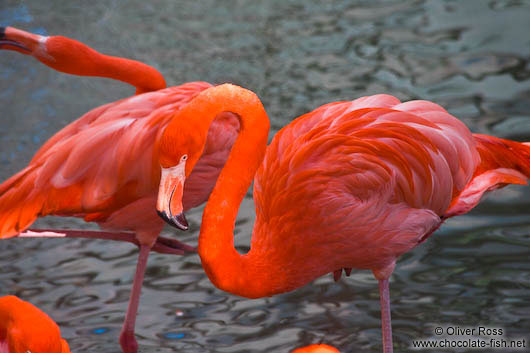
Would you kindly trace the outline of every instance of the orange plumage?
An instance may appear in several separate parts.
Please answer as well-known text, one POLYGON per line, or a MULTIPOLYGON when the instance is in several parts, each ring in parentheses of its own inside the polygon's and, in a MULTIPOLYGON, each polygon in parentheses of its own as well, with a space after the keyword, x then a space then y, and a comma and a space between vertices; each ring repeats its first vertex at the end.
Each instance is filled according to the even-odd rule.
MULTIPOLYGON (((104 228, 147 232, 156 238, 164 223, 154 211, 160 177, 160 167, 157 161, 157 140, 175 112, 188 103, 199 93, 212 86, 204 82, 194 82, 128 98, 96 108, 61 130, 43 145, 35 155, 27 167, 0 185, 0 238, 14 236, 28 227, 40 216, 51 215, 75 216, 100 223, 104 228)), ((222 115, 211 126, 205 152, 186 186, 183 203, 186 210, 206 201, 239 129, 237 119, 222 115)))
POLYGON ((481 159, 481 163, 476 169, 472 179, 466 187, 457 197, 453 198, 450 208, 446 212, 445 217, 450 217, 466 213, 477 205, 484 193, 511 184, 519 184, 526 185, 530 174, 530 145, 486 135, 473 134, 481 159))
POLYGON ((0 298, 0 353, 70 353, 69 347, 66 341, 60 337, 60 330, 56 323, 45 313, 30 303, 22 300, 14 296, 5 296, 0 298))
MULTIPOLYGON (((499 166, 490 167, 492 162, 484 158, 484 139, 471 134, 465 125, 434 103, 419 101, 402 103, 392 96, 378 95, 352 101, 328 104, 300 117, 279 131, 268 148, 263 162, 257 171, 254 183, 256 218, 250 252, 241 259, 248 278, 260 278, 250 283, 238 276, 229 276, 246 285, 240 287, 234 284, 233 292, 244 296, 255 297, 292 290, 323 274, 343 268, 371 269, 379 277, 388 278, 397 257, 413 248, 439 227, 443 219, 449 217, 450 205, 469 189, 473 182, 486 171, 497 175, 499 166)), ((528 146, 510 141, 510 148, 502 145, 489 149, 490 154, 512 156, 498 161, 514 179, 495 180, 486 189, 503 185, 509 180, 521 182, 529 175, 528 146)), ((203 221, 199 250, 229 242, 216 239, 203 224, 213 217, 206 211, 203 221)), ((218 279, 226 262, 237 261, 229 255, 212 261, 202 261, 208 274, 218 279)), ((220 201, 215 191, 223 189, 225 195, 232 186, 217 184, 210 200, 220 201)), ((205 210, 215 214, 211 201, 205 210)), ((228 231, 225 238, 232 238, 228 231)))
POLYGON ((292 353, 340 353, 337 349, 331 346, 324 344, 315 344, 299 348, 291 352, 292 353))

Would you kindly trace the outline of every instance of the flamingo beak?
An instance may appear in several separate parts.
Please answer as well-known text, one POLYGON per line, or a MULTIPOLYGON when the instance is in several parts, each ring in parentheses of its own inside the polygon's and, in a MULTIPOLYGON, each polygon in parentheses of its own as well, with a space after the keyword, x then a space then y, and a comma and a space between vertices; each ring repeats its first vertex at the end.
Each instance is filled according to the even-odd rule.
POLYGON ((162 168, 158 197, 156 206, 158 215, 169 224, 181 230, 186 230, 189 228, 188 223, 183 212, 182 200, 183 194, 183 190, 185 179, 185 161, 182 161, 176 166, 169 168, 162 168))
POLYGON ((39 43, 43 37, 38 35, 27 32, 11 27, 0 27, 0 49, 4 49, 17 51, 24 54, 31 55, 35 48, 38 47, 39 43))

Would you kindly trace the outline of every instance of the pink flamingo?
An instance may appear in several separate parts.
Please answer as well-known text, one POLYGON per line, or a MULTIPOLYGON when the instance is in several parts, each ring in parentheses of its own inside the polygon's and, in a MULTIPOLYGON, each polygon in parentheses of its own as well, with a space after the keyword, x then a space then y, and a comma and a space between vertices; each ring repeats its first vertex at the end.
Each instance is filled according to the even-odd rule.
POLYGON ((241 118, 241 131, 211 194, 203 214, 198 251, 205 271, 215 286, 230 293, 249 298, 263 297, 294 290, 327 273, 333 273, 338 279, 343 269, 348 273, 352 268, 372 270, 379 283, 384 353, 393 352, 390 315, 389 280, 398 257, 424 241, 448 218, 466 213, 477 205, 484 192, 510 184, 525 184, 530 176, 530 145, 484 135, 472 134, 465 125, 438 105, 425 101, 400 102, 397 98, 387 95, 378 95, 325 105, 296 119, 278 132, 267 149, 267 116, 259 109, 220 102, 201 94, 191 103, 179 111, 165 130, 161 139, 160 162, 164 170, 181 170, 171 176, 173 186, 159 192, 158 212, 171 213, 172 204, 166 201, 169 194, 180 194, 189 172, 202 152, 209 123, 217 113, 230 110, 241 118), (235 249, 233 232, 239 206, 253 179, 256 216, 249 253, 241 254, 235 249), (182 135, 194 135, 187 142, 182 135))
MULTIPOLYGON (((134 326, 147 259, 150 250, 173 254, 181 254, 195 250, 173 239, 158 237, 164 223, 154 211, 159 187, 164 188, 158 158, 158 144, 163 131, 176 112, 194 99, 201 92, 206 91, 213 86, 204 82, 194 82, 167 88, 163 77, 156 69, 136 61, 104 55, 75 40, 59 36, 45 37, 10 27, 0 28, 0 48, 12 50, 32 56, 53 69, 71 74, 108 77, 126 82, 136 87, 137 95, 95 108, 58 132, 41 147, 27 167, 0 185, 0 238, 19 236, 52 236, 89 237, 128 241, 139 245, 140 251, 130 299, 120 339, 124 352, 136 352, 137 346, 134 336, 134 326), (47 215, 76 216, 98 224, 112 232, 68 231, 57 230, 37 231, 25 231, 38 217, 47 215)), ((180 194, 173 195, 179 202, 181 208, 172 210, 176 214, 199 205, 207 200, 239 130, 239 121, 232 113, 220 113, 208 129, 204 151, 180 194)), ((184 216, 172 219, 172 224, 182 229, 188 229, 184 216)))

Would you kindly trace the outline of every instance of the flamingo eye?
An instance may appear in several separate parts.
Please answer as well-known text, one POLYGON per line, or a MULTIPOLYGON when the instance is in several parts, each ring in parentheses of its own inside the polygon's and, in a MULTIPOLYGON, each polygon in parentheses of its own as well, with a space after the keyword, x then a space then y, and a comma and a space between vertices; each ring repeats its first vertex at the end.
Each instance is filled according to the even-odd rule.
POLYGON ((180 161, 182 162, 187 160, 188 156, 185 154, 181 157, 180 161))

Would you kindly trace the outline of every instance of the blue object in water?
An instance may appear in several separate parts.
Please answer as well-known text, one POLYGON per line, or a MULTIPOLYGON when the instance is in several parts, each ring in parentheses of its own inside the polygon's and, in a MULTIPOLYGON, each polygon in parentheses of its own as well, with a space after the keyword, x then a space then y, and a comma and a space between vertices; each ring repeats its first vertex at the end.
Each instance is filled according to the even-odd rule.
POLYGON ((166 333, 164 336, 169 339, 181 339, 185 337, 185 335, 184 333, 180 333, 170 332, 171 333, 166 333))
POLYGON ((92 333, 97 334, 103 334, 109 331, 109 329, 107 328, 97 328, 92 330, 92 333))

